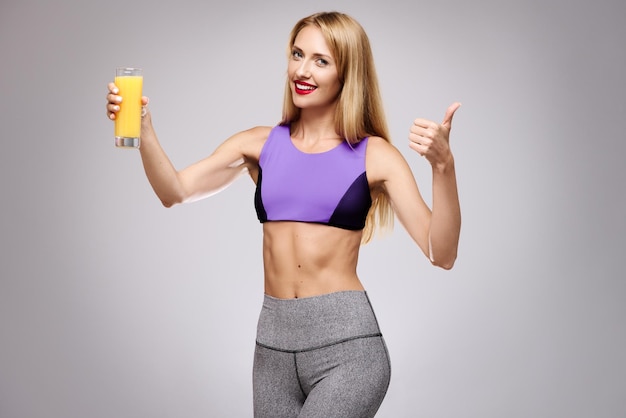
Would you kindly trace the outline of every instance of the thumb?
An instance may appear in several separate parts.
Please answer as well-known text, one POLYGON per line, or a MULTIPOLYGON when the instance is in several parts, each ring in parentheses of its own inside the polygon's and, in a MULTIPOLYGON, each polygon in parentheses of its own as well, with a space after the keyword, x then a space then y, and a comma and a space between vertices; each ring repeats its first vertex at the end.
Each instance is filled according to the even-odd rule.
POLYGON ((452 121, 454 114, 461 105, 461 103, 457 102, 455 102, 447 108, 442 124, 443 125, 447 127, 449 130, 451 127, 452 121))

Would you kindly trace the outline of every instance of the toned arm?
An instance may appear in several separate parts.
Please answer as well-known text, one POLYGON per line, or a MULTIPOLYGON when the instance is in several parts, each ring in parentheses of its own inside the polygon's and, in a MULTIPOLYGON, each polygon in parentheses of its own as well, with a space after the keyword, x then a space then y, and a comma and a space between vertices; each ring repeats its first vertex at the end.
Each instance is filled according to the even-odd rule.
POLYGON ((433 265, 448 269, 452 268, 456 259, 461 227, 461 215, 457 187, 454 159, 449 147, 449 133, 453 114, 460 105, 456 104, 449 107, 441 124, 422 119, 416 119, 410 133, 410 147, 426 158, 432 165, 433 197, 432 210, 427 206, 422 197, 409 165, 399 151, 392 145, 380 138, 370 138, 367 154, 368 180, 387 194, 397 218, 433 265))
POLYGON ((373 137, 369 140, 366 160, 368 177, 371 186, 387 195, 396 216, 399 221, 426 256, 430 254, 429 241, 429 233, 431 217, 431 211, 424 201, 412 172, 407 162, 399 151, 391 144, 379 137, 373 137))
POLYGON ((409 146, 427 159, 432 167, 433 194, 432 213, 429 235, 429 256, 433 264, 448 269, 452 268, 456 259, 461 225, 461 214, 457 186, 454 158, 449 146, 449 139, 453 117, 461 105, 460 103, 453 103, 446 111, 442 122, 438 123, 425 119, 419 118, 415 120, 410 130, 409 139, 409 146))
POLYGON ((179 171, 173 165, 160 145, 152 125, 149 112, 142 122, 142 143, 140 150, 143 165, 148 179, 153 189, 165 207, 170 207, 176 204, 195 201, 207 197, 224 189, 242 174, 256 170, 259 154, 271 127, 259 127, 238 133, 232 136, 225 141, 209 156, 179 171))
MULTIPOLYGON (((146 107, 146 114, 142 117, 141 126, 141 143, 140 152, 145 172, 154 191, 164 206, 170 207, 176 204, 195 201, 219 192, 230 184, 243 173, 249 172, 255 182, 258 172, 258 162, 260 153, 272 127, 257 127, 239 133, 232 136, 225 141, 208 157, 179 171, 174 166, 161 146, 152 124, 151 113, 146 107)), ((119 90, 114 83, 109 83, 106 109, 108 118, 113 121, 120 109, 119 105, 123 99, 119 94, 119 90)), ((145 96, 141 98, 143 106, 147 106, 149 99, 145 96)))

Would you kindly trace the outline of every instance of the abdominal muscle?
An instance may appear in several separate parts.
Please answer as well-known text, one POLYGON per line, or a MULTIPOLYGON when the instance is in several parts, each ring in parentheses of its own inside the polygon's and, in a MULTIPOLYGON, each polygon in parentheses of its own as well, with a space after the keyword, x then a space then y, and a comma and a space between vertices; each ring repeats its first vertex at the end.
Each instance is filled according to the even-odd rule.
POLYGON ((340 291, 364 289, 356 273, 356 269, 362 232, 346 230, 321 224, 294 222, 272 222, 263 223, 263 251, 265 286, 265 293, 270 296, 285 299, 309 297, 340 291))

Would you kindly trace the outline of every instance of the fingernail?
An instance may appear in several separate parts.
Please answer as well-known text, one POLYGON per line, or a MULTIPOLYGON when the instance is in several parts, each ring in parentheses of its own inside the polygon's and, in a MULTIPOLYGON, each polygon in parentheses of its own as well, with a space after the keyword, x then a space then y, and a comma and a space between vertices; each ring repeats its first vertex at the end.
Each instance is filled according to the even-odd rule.
POLYGON ((119 92, 118 88, 114 88, 112 91, 113 94, 118 94, 119 92))

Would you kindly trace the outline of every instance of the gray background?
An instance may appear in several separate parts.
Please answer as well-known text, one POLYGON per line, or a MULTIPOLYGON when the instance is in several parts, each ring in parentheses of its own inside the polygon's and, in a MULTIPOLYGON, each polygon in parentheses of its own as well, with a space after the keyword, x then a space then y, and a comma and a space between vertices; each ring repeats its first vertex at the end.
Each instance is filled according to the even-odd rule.
POLYGON ((577 2, 558 0, 517 2, 488 0, 435 2, 291 1, 166 2, 112 0, 107 2, 2 0, 0 7, 0 116, 2 139, 0 154, 1 215, 0 220, 0 416, 4 418, 251 417, 251 371, 256 321, 262 299, 261 230, 253 210, 253 183, 245 178, 212 199, 171 209, 162 209, 144 177, 137 152, 113 148, 113 124, 105 118, 105 88, 117 66, 142 66, 158 135, 177 168, 202 158, 232 133, 257 125, 273 125, 280 117, 287 36, 296 20, 318 10, 341 10, 361 21, 372 41, 393 140, 411 163, 426 200, 430 201, 430 172, 427 162, 407 148, 407 131, 415 116, 441 120, 447 106, 457 99, 463 103, 453 122, 452 144, 456 158, 464 222, 457 266, 448 272, 431 267, 398 224, 393 233, 363 248, 359 272, 371 296, 391 352, 394 376, 379 417, 611 417, 626 417, 626 285, 621 267, 625 245, 624 124, 626 113, 626 4, 622 0, 577 2))

